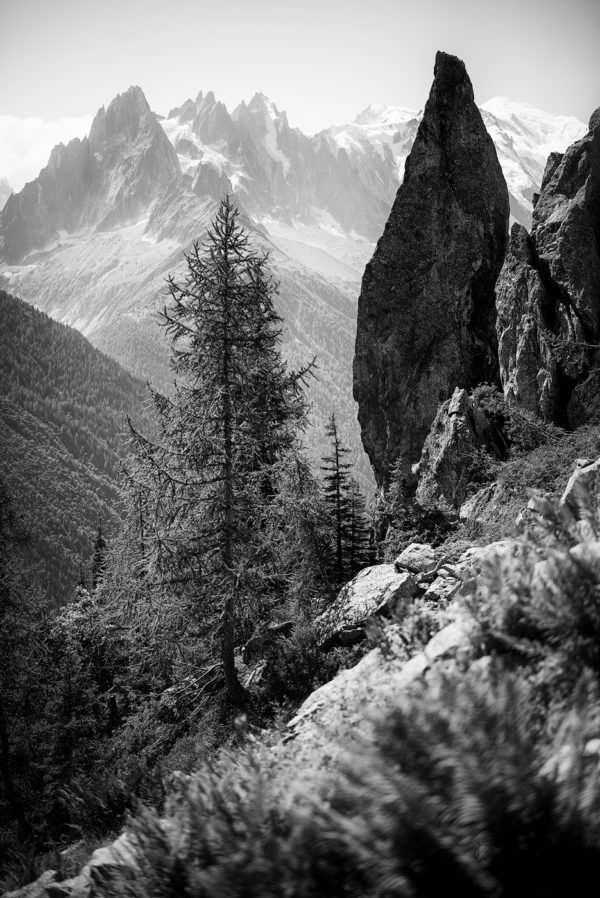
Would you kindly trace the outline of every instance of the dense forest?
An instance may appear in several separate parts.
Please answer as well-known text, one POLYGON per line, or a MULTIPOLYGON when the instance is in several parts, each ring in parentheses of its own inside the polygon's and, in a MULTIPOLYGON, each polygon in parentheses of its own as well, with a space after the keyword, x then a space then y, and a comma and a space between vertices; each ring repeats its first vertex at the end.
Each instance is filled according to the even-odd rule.
POLYGON ((43 577, 53 603, 65 602, 79 580, 89 581, 94 540, 99 526, 108 534, 114 532, 119 516, 119 475, 126 448, 127 415, 133 414, 145 419, 144 386, 115 362, 93 348, 78 332, 53 320, 17 298, 0 291, 0 378, 3 386, 0 401, 1 454, 0 472, 30 534, 29 550, 34 563, 44 567, 43 577))

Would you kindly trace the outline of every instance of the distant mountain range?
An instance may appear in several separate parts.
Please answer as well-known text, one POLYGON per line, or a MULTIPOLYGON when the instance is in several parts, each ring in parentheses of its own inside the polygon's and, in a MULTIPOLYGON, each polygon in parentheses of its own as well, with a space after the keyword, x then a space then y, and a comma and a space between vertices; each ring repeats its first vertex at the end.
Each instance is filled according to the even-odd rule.
MULTIPOLYGON (((0 218, 0 283, 57 319, 78 328, 98 347, 139 375, 168 389, 167 345, 155 323, 155 308, 164 301, 164 276, 182 271, 182 252, 203 235, 220 196, 227 191, 234 194, 257 241, 271 252, 274 271, 280 282, 280 310, 286 323, 285 351, 292 365, 318 356, 320 380, 311 389, 314 425, 310 440, 316 456, 324 449, 323 430, 331 410, 336 412, 343 437, 353 449, 364 486, 370 483, 370 472, 362 451, 352 396, 351 370, 356 322, 356 304, 362 273, 387 219, 422 114, 397 107, 368 107, 351 124, 334 126, 311 137, 289 126, 286 115, 261 93, 231 112, 210 93, 189 99, 163 118, 152 113, 141 89, 134 86, 97 113, 87 138, 56 147, 39 177, 8 199, 0 218)), ((538 190, 548 151, 563 150, 586 131, 576 119, 549 115, 526 105, 499 98, 484 105, 481 114, 494 141, 508 183, 513 217, 529 226, 533 193, 538 190)))

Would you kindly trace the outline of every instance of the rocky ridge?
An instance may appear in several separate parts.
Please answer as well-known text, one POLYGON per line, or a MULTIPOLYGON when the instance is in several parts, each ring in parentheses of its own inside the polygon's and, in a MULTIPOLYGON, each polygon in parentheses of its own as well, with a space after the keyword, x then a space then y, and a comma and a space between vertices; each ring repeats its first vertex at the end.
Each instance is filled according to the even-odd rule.
POLYGON ((507 400, 561 426, 572 429, 598 414, 598 346, 600 342, 600 109, 592 115, 587 135, 567 149, 564 155, 554 153, 549 156, 539 197, 534 210, 531 234, 518 224, 513 225, 508 253, 497 283, 498 320, 497 324, 501 378, 507 400))
POLYGON ((72 233, 85 226, 93 226, 100 230, 135 222, 166 187, 181 176, 176 153, 156 119, 139 87, 132 87, 112 101, 107 109, 101 108, 95 117, 88 138, 71 140, 67 146, 60 144, 53 150, 48 163, 37 179, 9 198, 3 211, 0 226, 0 255, 9 263, 18 262, 33 250, 47 248, 48 244, 58 239, 61 232, 72 233))
POLYGON ((420 459, 421 449, 441 401, 447 399, 455 389, 498 380, 495 326, 494 285, 505 255, 509 213, 508 192, 491 138, 486 132, 464 64, 455 57, 437 53, 433 85, 392 211, 373 257, 365 270, 359 302, 354 371, 354 396, 358 403, 363 442, 379 484, 384 483, 391 467, 399 458, 406 471, 420 459))

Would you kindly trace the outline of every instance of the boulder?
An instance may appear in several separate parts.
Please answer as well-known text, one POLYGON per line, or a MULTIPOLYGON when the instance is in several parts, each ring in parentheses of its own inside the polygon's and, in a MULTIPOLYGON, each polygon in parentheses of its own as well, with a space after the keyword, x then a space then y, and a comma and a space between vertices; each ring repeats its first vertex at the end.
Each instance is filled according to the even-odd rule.
POLYGON ((473 468, 479 452, 483 450, 499 458, 506 456, 506 446, 501 435, 474 398, 469 396, 466 390, 457 387, 451 398, 440 407, 423 447, 419 469, 419 480, 416 492, 416 499, 422 506, 436 506, 454 510, 459 509, 465 502, 473 468))
POLYGON ((120 879, 135 879, 136 873, 138 867, 135 852, 134 838, 130 833, 124 832, 119 838, 109 845, 97 849, 79 874, 70 883, 69 898, 91 898, 102 893, 102 884, 114 874, 118 874, 120 879))
POLYGON ((513 225, 508 253, 497 283, 497 326, 500 373, 508 404, 518 405, 560 426, 573 427, 582 424, 600 412, 600 254, 600 115, 597 111, 591 118, 588 134, 568 148, 564 155, 553 153, 548 160, 539 197, 534 209, 531 236, 520 224, 513 225))
POLYGON ((20 889, 9 893, 5 893, 4 898, 64 898, 95 898, 106 893, 102 886, 117 872, 120 880, 134 880, 138 869, 134 838, 130 833, 124 832, 112 843, 96 850, 77 876, 59 882, 56 878, 56 871, 47 871, 35 881, 20 889))
POLYGON ((395 560, 394 563, 399 572, 405 570, 415 574, 428 573, 435 569, 437 562, 435 550, 430 544, 412 543, 402 551, 395 560))
POLYGON ((437 576, 429 586, 424 594, 424 599, 430 601, 447 603, 457 594, 462 584, 461 579, 445 571, 437 576))
POLYGON ((581 459, 577 461, 575 469, 568 482, 560 502, 560 507, 576 525, 582 539, 593 541, 600 536, 600 458, 591 464, 588 459, 581 459))
POLYGON ((343 587, 335 600, 314 622, 320 647, 326 650, 336 644, 351 644, 364 638, 366 622, 374 615, 391 614, 402 600, 412 599, 419 591, 414 576, 407 572, 398 572, 394 564, 379 564, 364 569, 351 581, 343 587))
POLYGON ((47 870, 35 881, 13 891, 3 893, 2 898, 49 898, 50 895, 55 895, 59 894, 56 890, 61 888, 61 884, 56 881, 56 871, 52 870, 47 870))
POLYGON ((363 440, 379 485, 385 484, 392 465, 399 459, 406 474, 417 460, 441 401, 448 399, 456 386, 470 387, 483 382, 499 382, 495 320, 494 285, 504 259, 508 235, 509 207, 508 192, 495 149, 474 101, 472 86, 462 61, 443 52, 436 55, 433 84, 389 219, 364 274, 359 302, 354 369, 354 391, 363 440))

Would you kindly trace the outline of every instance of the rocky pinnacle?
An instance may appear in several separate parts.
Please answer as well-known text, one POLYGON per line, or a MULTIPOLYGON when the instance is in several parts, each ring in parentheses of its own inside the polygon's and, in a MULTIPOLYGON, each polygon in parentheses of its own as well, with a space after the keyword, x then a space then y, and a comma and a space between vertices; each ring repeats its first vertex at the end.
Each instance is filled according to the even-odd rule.
POLYGON ((399 458, 405 470, 419 460, 423 443, 440 404, 451 396, 455 388, 499 380, 496 346, 494 286, 504 258, 508 236, 509 194, 494 147, 475 104, 472 86, 462 60, 439 51, 436 56, 433 84, 400 187, 383 234, 364 273, 358 307, 358 320, 354 367, 354 391, 363 441, 379 484, 385 483, 390 468, 399 458))
POLYGON ((600 414, 600 113, 599 108, 591 117, 588 134, 568 148, 564 155, 552 153, 548 160, 540 194, 534 210, 531 235, 520 225, 513 225, 508 253, 497 284, 499 357, 502 382, 507 401, 566 428, 576 427, 600 414))

